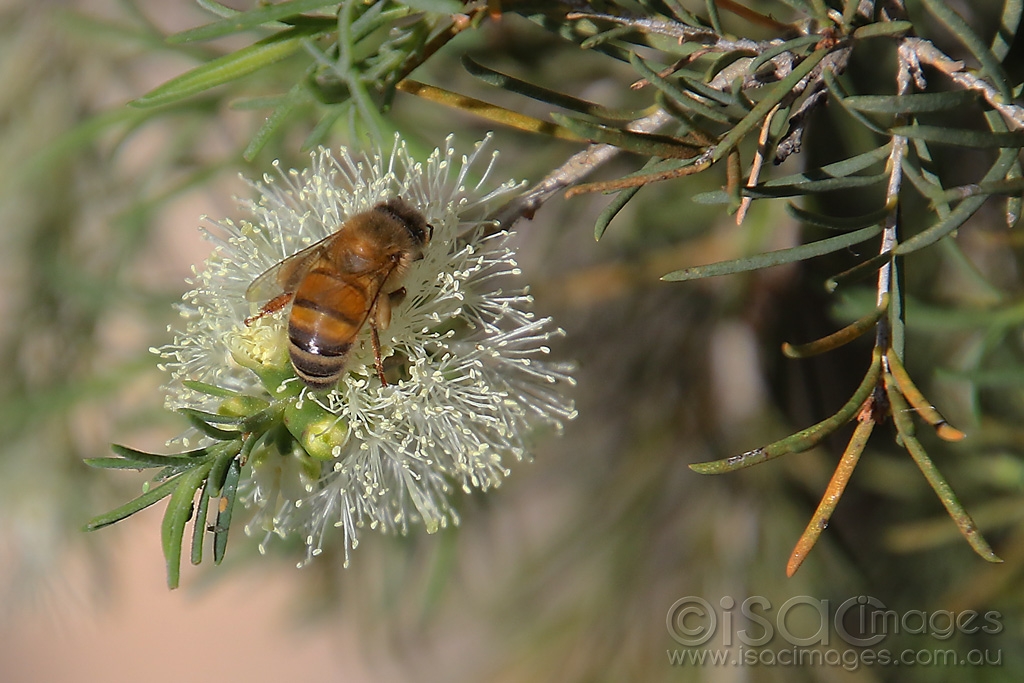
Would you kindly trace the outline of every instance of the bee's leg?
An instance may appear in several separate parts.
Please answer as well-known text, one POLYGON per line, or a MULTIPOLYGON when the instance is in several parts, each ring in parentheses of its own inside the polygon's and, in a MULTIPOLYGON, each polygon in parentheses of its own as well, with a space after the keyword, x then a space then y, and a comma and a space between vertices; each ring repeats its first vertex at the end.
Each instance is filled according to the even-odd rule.
POLYGON ((385 376, 381 354, 381 348, 377 323, 373 315, 369 321, 371 332, 371 342, 374 354, 374 361, 376 370, 382 386, 388 386, 385 376))
POLYGON ((375 303, 371 318, 376 323, 378 330, 385 330, 390 326, 392 308, 402 302, 406 295, 406 289, 402 287, 384 295, 378 297, 375 303))
POLYGON ((406 295, 406 290, 403 286, 396 290, 389 293, 378 296, 369 315, 369 322, 371 329, 371 340, 374 352, 375 366, 379 377, 383 386, 388 386, 384 374, 379 335, 379 330, 386 330, 390 324, 392 307, 402 302, 406 295))
POLYGON ((285 307, 290 302, 294 295, 294 292, 285 292, 275 297, 269 301, 262 307, 258 313, 245 319, 244 324, 249 326, 254 322, 267 315, 275 313, 285 307))
POLYGON ((372 321, 376 324, 377 329, 381 330, 385 330, 390 326, 392 301, 389 295, 381 293, 377 298, 370 316, 372 321))

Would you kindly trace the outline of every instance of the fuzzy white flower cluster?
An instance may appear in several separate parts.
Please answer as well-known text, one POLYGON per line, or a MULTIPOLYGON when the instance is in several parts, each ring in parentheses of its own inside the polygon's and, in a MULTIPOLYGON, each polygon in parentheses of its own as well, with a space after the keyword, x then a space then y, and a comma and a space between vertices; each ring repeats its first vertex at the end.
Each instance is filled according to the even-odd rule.
POLYGON ((186 322, 172 343, 158 350, 171 374, 167 406, 223 413, 225 394, 240 394, 280 405, 289 437, 269 433, 252 451, 243 501, 254 513, 246 532, 266 534, 260 549, 272 535, 303 534, 307 561, 321 552, 329 528, 343 528, 346 557, 364 527, 401 534, 419 522, 430 532, 459 521, 448 500, 455 488, 485 490, 498 485, 508 473, 507 462, 527 456, 525 439, 538 428, 560 429, 576 412, 562 391, 573 383, 567 365, 546 361, 549 339, 563 332, 530 312, 531 298, 523 288, 504 289, 520 275, 506 232, 493 233, 493 224, 483 219, 488 208, 520 187, 511 181, 487 190, 497 153, 486 154, 487 139, 457 160, 450 137, 422 163, 414 160, 398 136, 390 154, 357 161, 344 150, 337 157, 322 149, 312 155, 311 169, 278 173, 252 185, 260 195, 258 202, 244 202, 253 221, 218 221, 208 235, 217 247, 193 280, 180 310, 186 322), (328 393, 311 393, 293 374, 287 355, 287 309, 246 325, 258 307, 245 300, 246 289, 258 275, 293 253, 330 235, 349 217, 398 195, 421 211, 434 230, 422 259, 414 262, 402 280, 407 298, 393 309, 390 327, 380 333, 382 352, 398 377, 384 386, 377 377, 367 328, 360 332, 338 386, 328 393), (480 181, 469 186, 470 175, 480 174, 480 181))

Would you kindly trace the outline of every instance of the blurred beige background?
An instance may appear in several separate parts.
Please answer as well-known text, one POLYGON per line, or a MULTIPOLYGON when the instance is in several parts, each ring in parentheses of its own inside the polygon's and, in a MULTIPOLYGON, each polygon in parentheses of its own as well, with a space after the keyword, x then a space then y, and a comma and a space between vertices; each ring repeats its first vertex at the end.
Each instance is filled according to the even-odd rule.
MULTIPOLYGON (((34 586, 24 602, 4 609, 0 623, 0 679, 7 683, 151 681, 155 683, 176 683, 187 680, 250 681, 311 680, 330 681, 403 680, 379 661, 371 670, 361 654, 358 641, 344 624, 337 628, 301 628, 289 606, 295 583, 284 571, 236 572, 232 579, 204 590, 194 588, 196 576, 188 576, 185 589, 169 591, 163 581, 165 568, 159 546, 160 507, 141 513, 122 529, 102 539, 116 582, 108 596, 95 594, 95 578, 84 568, 82 559, 73 557, 43 586, 34 586)), ((0 565, 0 574, 8 576, 14 567, 0 565)))

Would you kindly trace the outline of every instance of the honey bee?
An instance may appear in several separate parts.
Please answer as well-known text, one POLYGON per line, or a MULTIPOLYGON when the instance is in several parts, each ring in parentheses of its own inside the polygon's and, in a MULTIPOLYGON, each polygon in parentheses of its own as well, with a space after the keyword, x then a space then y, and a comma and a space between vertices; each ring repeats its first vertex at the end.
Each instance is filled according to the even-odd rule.
POLYGON ((419 211, 401 198, 392 198, 346 220, 329 236, 281 261, 256 278, 245 292, 246 300, 254 302, 267 301, 258 313, 245 320, 246 326, 291 304, 287 326, 290 360, 297 376, 312 390, 326 390, 334 387, 343 372, 348 354, 358 333, 369 321, 376 371, 382 385, 387 385, 384 374, 378 331, 389 327, 392 305, 396 305, 406 296, 401 281, 412 262, 422 258, 424 248, 432 236, 433 229, 419 211))

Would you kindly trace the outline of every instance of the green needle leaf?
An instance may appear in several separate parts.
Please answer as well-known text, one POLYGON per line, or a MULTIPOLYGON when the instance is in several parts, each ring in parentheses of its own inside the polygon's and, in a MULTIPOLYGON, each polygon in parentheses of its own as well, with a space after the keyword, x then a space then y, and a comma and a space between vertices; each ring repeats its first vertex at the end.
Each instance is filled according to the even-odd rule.
POLYGON ((198 565, 202 562, 203 548, 203 542, 205 538, 206 530, 206 523, 210 501, 211 500, 209 478, 203 488, 196 511, 193 523, 193 530, 191 547, 190 560, 193 565, 198 565))
POLYGON ((233 81, 286 58, 302 48, 303 41, 317 35, 316 29, 295 28, 286 30, 232 53, 219 57, 165 83, 129 104, 138 107, 151 107, 169 104, 223 84, 233 81))
POLYGON ((232 451, 226 451, 214 460, 207 482, 207 488, 211 496, 216 497, 220 495, 229 468, 237 453, 232 451))
MULTIPOLYGON (((740 187, 743 196, 759 199, 801 196, 838 190, 873 186, 886 182, 890 175, 884 172, 873 175, 855 175, 817 180, 810 180, 799 183, 788 184, 769 181, 754 187, 740 187)), ((732 202, 728 192, 720 190, 696 194, 692 199, 697 204, 726 204, 732 202)))
POLYGON ((463 67, 472 75, 493 86, 575 112, 611 121, 631 121, 653 112, 652 111, 630 110, 613 110, 598 104, 527 82, 485 66, 465 55, 461 59, 463 67))
POLYGON ((213 426, 200 417, 189 413, 188 409, 182 409, 181 411, 186 417, 191 425, 204 434, 212 438, 223 441, 231 441, 236 440, 240 437, 240 432, 223 430, 213 426))
POLYGON ((685 281, 721 275, 739 273, 808 259, 837 251, 868 240, 881 232, 881 227, 876 225, 852 232, 794 247, 760 254, 750 257, 691 267, 671 272, 660 278, 665 281, 685 281))
POLYGON ((86 465, 99 469, 114 469, 139 470, 168 467, 173 468, 187 467, 195 464, 195 461, 182 459, 177 456, 153 456, 152 459, 122 458, 105 457, 84 459, 86 465))
POLYGON ((217 520, 214 531, 214 564, 220 564, 225 556, 228 534, 236 498, 241 469, 238 459, 233 459, 230 464, 218 502, 219 506, 217 520))
POLYGON ((750 74, 754 74, 763 66, 776 56, 788 51, 794 52, 801 48, 809 47, 816 44, 821 40, 821 36, 815 34, 798 37, 784 42, 764 51, 751 61, 746 70, 750 74))
POLYGON ((181 408, 177 411, 188 417, 195 418, 211 424, 221 424, 237 426, 245 422, 249 416, 241 415, 225 415, 188 408, 181 408))
POLYGON ((1004 195, 1019 196, 1024 190, 1024 178, 1017 176, 1000 180, 955 187, 936 195, 933 199, 933 204, 941 202, 947 203, 975 196, 1004 195))
POLYGON ((85 525, 84 530, 93 531, 110 525, 120 521, 154 504, 172 493, 178 483, 177 477, 165 482, 156 488, 152 488, 140 496, 104 514, 94 517, 85 525))
POLYGON ((858 388, 844 406, 834 415, 816 424, 786 438, 742 454, 716 461, 690 464, 690 469, 701 474, 722 474, 752 466, 789 453, 803 452, 815 446, 855 417, 876 386, 881 372, 881 356, 877 349, 873 356, 872 363, 858 388))
POLYGON ((621 210, 636 194, 644 186, 637 186, 628 188, 619 192, 600 214, 595 225, 595 240, 600 240, 610 223, 621 210))
POLYGON ((989 562, 998 563, 1003 562, 994 552, 981 534, 973 520, 960 503, 955 493, 928 455, 924 448, 913 434, 910 417, 911 409, 897 390, 889 385, 886 390, 892 406, 892 414, 904 447, 910 454, 965 538, 978 555, 989 562))
POLYGON ((338 2, 327 2, 323 0, 289 0, 280 3, 264 5, 250 11, 241 12, 206 25, 169 36, 167 41, 172 44, 177 44, 209 40, 240 32, 256 29, 268 23, 328 6, 337 6, 338 2))
POLYGON ((212 396, 227 398, 237 395, 237 392, 227 389, 199 381, 183 379, 183 385, 192 390, 212 396))
POLYGON ((890 21, 888 22, 876 22, 859 27, 854 32, 852 37, 856 40, 860 40, 877 37, 896 36, 905 34, 913 28, 913 24, 908 21, 890 21))
POLYGON ((190 467, 199 462, 199 458, 209 455, 211 449, 203 448, 175 455, 165 455, 148 453, 115 444, 110 447, 121 458, 91 458, 84 461, 87 465, 98 468, 129 469, 143 469, 161 467, 190 467))
MULTIPOLYGON (((863 176, 852 175, 885 161, 890 154, 890 143, 876 149, 817 168, 770 180, 753 188, 742 188, 743 195, 758 198, 783 197, 853 187, 862 187, 882 182, 888 178, 887 172, 863 176)), ((720 190, 696 194, 692 201, 704 204, 728 203, 730 199, 727 193, 720 190)))
POLYGON ((197 491, 206 478, 213 464, 212 460, 173 480, 177 485, 169 500, 162 524, 162 545, 167 567, 167 577, 169 589, 178 588, 180 576, 180 565, 185 525, 193 513, 193 502, 197 491))
POLYGON ((862 112, 892 114, 892 115, 944 111, 969 106, 977 101, 977 95, 971 91, 960 90, 956 91, 885 96, 866 95, 848 96, 842 100, 846 107, 862 112))
POLYGON ((922 125, 910 125, 891 128, 890 133, 942 144, 979 148, 1001 148, 1020 147, 1024 146, 1024 130, 999 132, 962 129, 922 125))
POLYGON ((634 132, 591 123, 563 114, 554 113, 550 116, 560 125, 575 134, 590 141, 614 145, 628 151, 649 156, 690 159, 697 156, 702 150, 699 145, 663 135, 634 132))

